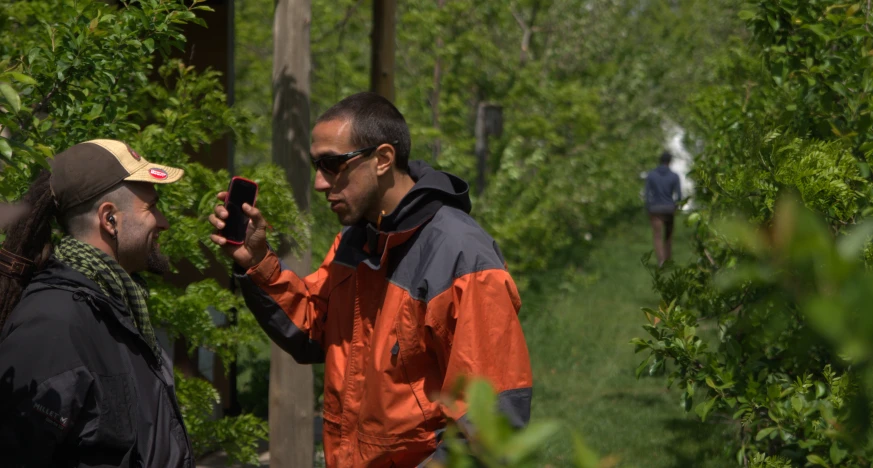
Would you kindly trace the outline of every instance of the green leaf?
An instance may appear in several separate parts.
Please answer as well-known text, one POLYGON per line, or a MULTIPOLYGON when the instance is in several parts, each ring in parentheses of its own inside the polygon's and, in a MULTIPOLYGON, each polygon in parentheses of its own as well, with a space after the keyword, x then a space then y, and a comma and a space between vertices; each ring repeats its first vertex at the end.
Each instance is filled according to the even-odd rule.
POLYGON ((12 157, 12 149, 8 142, 6 138, 0 137, 0 155, 1 155, 8 159, 12 157))
POLYGON ((651 356, 649 356, 643 361, 641 363, 637 368, 635 371, 636 378, 639 379, 642 374, 646 369, 648 365, 651 358, 651 356))
POLYGON ((600 466, 600 462, 599 458, 595 452, 587 446, 581 436, 574 431, 573 434, 573 438, 574 452, 577 468, 596 468, 600 466))
POLYGON ((813 32, 826 41, 830 39, 824 32, 824 26, 820 24, 811 24, 803 26, 803 28, 807 29, 813 32))
POLYGON ((774 32, 779 30, 780 25, 779 22, 778 18, 776 18, 772 16, 768 16, 768 20, 774 32))
POLYGON ((705 383, 710 387, 714 389, 716 389, 718 388, 713 379, 709 376, 708 375, 705 379, 705 383))
POLYGON ((848 89, 842 83, 838 82, 834 82, 830 84, 831 88, 842 96, 844 97, 848 97, 849 93, 848 89))
POLYGON ((826 467, 829 466, 827 462, 821 457, 817 455, 813 454, 811 454, 807 456, 807 460, 814 465, 818 465, 826 467))
POLYGON ((10 72, 7 74, 17 81, 29 85, 36 85, 37 81, 33 78, 25 74, 18 72, 10 72))
POLYGON ((471 382, 467 388, 468 414, 471 421, 475 426, 482 441, 487 447, 492 448, 496 447, 498 443, 497 436, 500 430, 499 425, 499 420, 494 410, 496 407, 496 397, 490 384, 484 380, 479 379, 471 382))
POLYGON ((538 421, 532 423, 521 431, 513 435, 506 444, 505 456, 510 465, 517 464, 534 453, 550 438, 556 434, 560 427, 559 423, 555 421, 538 421))
POLYGON ((711 412, 715 405, 718 397, 713 397, 707 401, 699 404, 695 407, 695 411, 697 415, 701 418, 701 421, 705 422, 707 416, 711 412))
POLYGON ((738 14, 739 18, 745 21, 748 21, 753 19, 757 17, 757 13, 755 11, 747 10, 741 10, 738 14))
POLYGON ((756 441, 760 441, 768 436, 776 430, 779 429, 776 427, 766 427, 768 428, 761 429, 757 434, 755 438, 756 441))
POLYGON ((21 103, 20 98, 18 94, 9 84, 4 82, 0 82, 0 94, 10 106, 15 113, 19 112, 21 107, 21 103))
POLYGON ((53 156, 54 152, 51 147, 45 146, 47 145, 38 144, 33 147, 36 149, 43 155, 48 158, 53 156))
POLYGON ((815 381, 816 394, 816 398, 822 398, 826 395, 827 391, 827 387, 826 386, 823 382, 817 381, 816 383, 815 381))
POLYGON ((848 455, 848 451, 840 448, 837 442, 833 442, 830 447, 829 454, 832 463, 838 464, 848 455))
POLYGON ((799 395, 794 395, 791 399, 791 403, 792 409, 796 412, 801 412, 804 407, 804 402, 803 398, 799 395))
POLYGON ((85 117, 87 121, 92 121, 98 118, 102 115, 103 109, 103 105, 99 103, 94 105, 89 113, 85 117))
POLYGON ((640 351, 651 347, 649 343, 644 340, 640 338, 633 338, 630 342, 631 345, 632 343, 635 347, 635 351, 634 352, 636 353, 640 351))
POLYGON ((691 410, 693 402, 693 397, 690 392, 686 391, 681 395, 681 400, 682 406, 685 412, 687 412, 691 410))

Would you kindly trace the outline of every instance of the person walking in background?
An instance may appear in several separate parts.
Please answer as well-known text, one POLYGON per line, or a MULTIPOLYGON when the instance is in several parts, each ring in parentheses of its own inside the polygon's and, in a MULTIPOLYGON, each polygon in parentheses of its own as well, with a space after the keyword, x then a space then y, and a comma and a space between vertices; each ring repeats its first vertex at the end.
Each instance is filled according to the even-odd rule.
POLYGON ((672 245, 672 236, 674 224, 674 215, 677 208, 676 202, 682 198, 679 176, 669 168, 672 157, 670 153, 666 151, 660 155, 660 165, 648 173, 646 178, 645 201, 652 229, 654 248, 659 267, 663 266, 671 257, 672 245))

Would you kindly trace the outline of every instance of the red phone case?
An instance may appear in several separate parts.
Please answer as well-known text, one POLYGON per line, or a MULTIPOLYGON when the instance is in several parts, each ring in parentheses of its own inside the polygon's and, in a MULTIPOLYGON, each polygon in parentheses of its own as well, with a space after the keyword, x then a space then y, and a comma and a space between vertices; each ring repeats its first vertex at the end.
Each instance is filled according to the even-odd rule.
MULTIPOLYGON (((234 176, 231 180, 228 188, 227 195, 225 199, 226 200, 230 199, 232 189, 235 181, 239 180, 250 183, 255 186, 255 199, 252 204, 252 207, 254 207, 256 202, 259 189, 259 187, 257 183, 251 180, 238 176, 234 176)), ((228 244, 239 245, 243 244, 243 241, 234 241, 226 238, 225 239, 228 244)))

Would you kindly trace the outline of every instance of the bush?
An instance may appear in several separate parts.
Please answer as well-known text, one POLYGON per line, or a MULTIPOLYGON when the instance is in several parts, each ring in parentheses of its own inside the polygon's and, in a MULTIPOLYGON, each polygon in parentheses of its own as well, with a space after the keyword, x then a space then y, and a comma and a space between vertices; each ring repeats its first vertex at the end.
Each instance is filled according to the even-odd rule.
POLYGON ((687 219, 694 228, 695 259, 691 263, 650 270, 662 302, 657 310, 646 309, 648 339, 633 339, 636 350, 649 353, 636 372, 654 374, 673 364, 668 381, 683 390, 681 404, 704 420, 731 421, 737 429, 737 463, 746 466, 869 466, 873 453, 869 442, 871 381, 869 373, 870 321, 862 312, 870 298, 870 230, 853 228, 870 214, 873 195, 869 162, 871 146, 871 72, 873 40, 867 22, 869 5, 809 0, 749 3, 740 13, 754 39, 746 46, 738 45, 719 59, 719 82, 692 97, 687 115, 692 134, 704 144, 692 176, 697 180, 699 210, 687 219))

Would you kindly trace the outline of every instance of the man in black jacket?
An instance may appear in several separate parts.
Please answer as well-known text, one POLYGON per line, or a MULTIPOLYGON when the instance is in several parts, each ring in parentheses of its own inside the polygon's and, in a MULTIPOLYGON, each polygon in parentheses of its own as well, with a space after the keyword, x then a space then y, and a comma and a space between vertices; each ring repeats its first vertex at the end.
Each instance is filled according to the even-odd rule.
POLYGON ((156 204, 158 196, 153 184, 173 183, 182 177, 183 170, 150 163, 121 141, 93 140, 70 147, 53 159, 52 172, 40 175, 24 197, 31 214, 10 224, 0 255, 0 467, 192 467, 192 450, 175 395, 171 362, 157 342, 146 307, 147 290, 137 271, 162 272, 168 268, 168 259, 159 252, 158 235, 169 226, 156 204), (51 220, 55 217, 67 235, 55 245, 51 243, 51 220))

